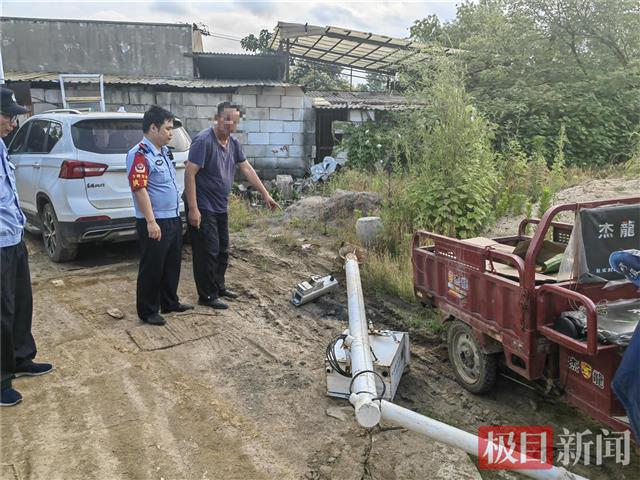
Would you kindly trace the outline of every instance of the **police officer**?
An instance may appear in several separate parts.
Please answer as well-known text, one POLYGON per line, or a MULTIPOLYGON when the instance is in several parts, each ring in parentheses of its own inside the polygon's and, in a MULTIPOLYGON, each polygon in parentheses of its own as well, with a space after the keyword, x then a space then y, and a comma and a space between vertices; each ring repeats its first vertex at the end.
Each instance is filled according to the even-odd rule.
MULTIPOLYGON (((21 394, 12 387, 12 379, 21 376, 36 376, 51 372, 54 368, 50 363, 33 363, 36 352, 35 341, 31 332, 32 320, 32 292, 27 250, 23 238, 25 218, 19 206, 13 166, 8 160, 6 146, 0 139, 0 281, 1 299, 0 322, 1 326, 0 335, 1 345, 0 358, 1 390, 0 406, 13 406, 22 400, 21 394)), ((9 89, 0 86, 0 137, 5 138, 16 128, 16 116, 28 112, 25 108, 17 104, 13 92, 9 89)))
POLYGON ((173 157, 167 146, 172 138, 174 117, 172 113, 158 106, 153 106, 144 114, 143 121, 144 138, 141 143, 128 152, 126 160, 129 182, 133 195, 136 218, 136 224, 141 250, 141 257, 137 281, 136 302, 137 312, 140 319, 147 323, 155 325, 164 325, 167 321, 158 313, 181 312, 194 308, 193 306, 180 303, 177 294, 181 264, 182 244, 182 228, 179 212, 179 194, 173 157))

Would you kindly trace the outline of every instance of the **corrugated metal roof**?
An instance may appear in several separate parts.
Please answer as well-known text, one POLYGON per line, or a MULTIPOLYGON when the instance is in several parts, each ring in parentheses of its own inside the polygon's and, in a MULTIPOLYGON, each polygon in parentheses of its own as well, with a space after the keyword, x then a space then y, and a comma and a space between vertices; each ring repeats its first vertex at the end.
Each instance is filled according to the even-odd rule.
POLYGON ((358 70, 389 74, 394 74, 406 66, 419 62, 427 61, 435 55, 454 53, 454 50, 433 46, 429 46, 413 41, 331 26, 324 27, 305 24, 278 22, 269 47, 273 49, 281 48, 285 50, 293 57, 319 62, 329 63, 358 70))
POLYGON ((199 53, 194 55, 194 60, 197 70, 198 77, 202 79, 211 79, 222 80, 231 79, 235 80, 244 79, 249 79, 253 81, 284 81, 287 68, 287 56, 283 54, 251 54, 199 53))
POLYGON ((357 92, 335 91, 307 91, 306 95, 313 98, 313 107, 319 109, 338 109, 343 108, 369 110, 404 110, 408 109, 419 108, 421 104, 408 101, 405 97, 377 92, 357 92))
MULTIPOLYGON (((291 87, 298 85, 275 80, 245 79, 236 80, 234 79, 203 79, 197 78, 187 79, 183 79, 156 77, 142 77, 111 75, 103 75, 104 84, 121 85, 165 86, 180 88, 189 89, 224 88, 233 88, 247 86, 268 86, 291 87)), ((59 74, 48 72, 15 72, 7 71, 5 74, 5 81, 21 81, 42 82, 59 83, 59 74)))
POLYGON ((193 55, 196 56, 202 56, 225 57, 266 57, 264 58, 273 57, 279 57, 283 54, 275 53, 244 53, 222 52, 194 52, 193 55))

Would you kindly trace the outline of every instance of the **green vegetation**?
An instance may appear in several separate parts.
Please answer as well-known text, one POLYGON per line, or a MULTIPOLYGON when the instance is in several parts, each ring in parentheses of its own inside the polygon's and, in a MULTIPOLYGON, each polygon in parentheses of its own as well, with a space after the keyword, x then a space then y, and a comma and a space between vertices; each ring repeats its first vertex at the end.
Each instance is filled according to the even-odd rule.
POLYGON ((603 165, 629 159, 640 120, 640 4, 635 0, 481 0, 461 3, 454 21, 442 24, 434 15, 416 22, 411 29, 412 37, 428 44, 459 49, 455 57, 466 69, 465 84, 478 109, 496 126, 494 144, 502 152, 514 138, 530 156, 535 152, 541 137, 543 154, 548 157, 555 151, 558 133, 563 125, 566 130, 565 151, 567 165, 603 165))

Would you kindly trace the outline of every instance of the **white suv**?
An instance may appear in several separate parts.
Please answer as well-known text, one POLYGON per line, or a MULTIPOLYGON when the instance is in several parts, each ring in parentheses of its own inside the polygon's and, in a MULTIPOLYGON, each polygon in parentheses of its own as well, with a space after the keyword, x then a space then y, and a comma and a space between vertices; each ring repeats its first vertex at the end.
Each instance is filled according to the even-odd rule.
MULTIPOLYGON (((15 172, 20 203, 28 222, 27 228, 34 231, 38 229, 42 231, 46 252, 54 262, 70 261, 76 257, 79 243, 98 241, 118 241, 136 238, 135 219, 131 192, 129 187, 125 161, 128 150, 142 139, 142 114, 130 113, 82 113, 74 111, 52 111, 32 116, 22 125, 9 144, 9 157, 16 167, 15 172)), ((182 191, 184 182, 184 166, 191 140, 178 119, 176 120, 171 148, 177 173, 178 188, 182 191)))

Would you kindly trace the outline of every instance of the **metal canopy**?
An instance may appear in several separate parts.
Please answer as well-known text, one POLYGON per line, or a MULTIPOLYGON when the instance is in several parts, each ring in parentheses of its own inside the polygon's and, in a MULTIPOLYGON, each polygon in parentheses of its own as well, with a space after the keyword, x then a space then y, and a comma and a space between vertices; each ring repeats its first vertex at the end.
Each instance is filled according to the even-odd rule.
POLYGON ((426 60, 431 56, 428 51, 446 53, 450 53, 450 49, 443 49, 427 46, 418 42, 330 26, 324 27, 305 24, 278 22, 269 48, 287 51, 293 57, 318 62, 331 64, 362 71, 393 75, 403 67, 426 60))

